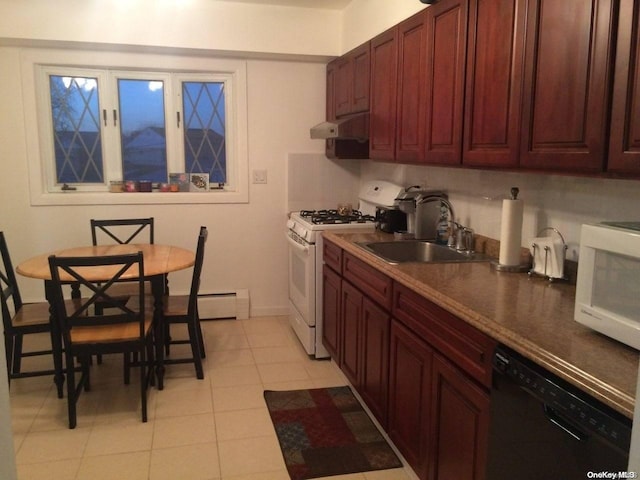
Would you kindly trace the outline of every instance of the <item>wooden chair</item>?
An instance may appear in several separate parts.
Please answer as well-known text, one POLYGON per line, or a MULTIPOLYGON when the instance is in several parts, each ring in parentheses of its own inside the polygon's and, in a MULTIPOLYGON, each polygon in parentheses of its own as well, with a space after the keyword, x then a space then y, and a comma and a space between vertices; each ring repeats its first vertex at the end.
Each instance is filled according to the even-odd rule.
MULTIPOLYGON (((52 349, 27 351, 23 350, 24 338, 27 334, 46 333, 51 334, 49 306, 48 302, 24 304, 17 283, 4 234, 0 231, 0 250, 4 271, 0 270, 0 295, 2 306, 2 313, 8 380, 20 378, 49 375, 53 376, 55 372, 52 364, 50 369, 22 371, 22 358, 35 356, 52 355, 52 349)), ((62 393, 60 384, 59 394, 62 393)))
POLYGON ((97 245, 114 242, 118 244, 128 244, 135 240, 141 241, 152 244, 154 243, 154 217, 147 218, 117 219, 100 220, 90 219, 93 245, 97 245), (145 232, 147 237, 142 237, 145 232))
MULTIPOLYGON (((144 273, 143 254, 139 252, 135 254, 116 255, 96 257, 69 257, 49 256, 49 262, 52 280, 51 287, 52 302, 63 340, 67 370, 67 384, 69 428, 75 428, 77 422, 76 405, 81 391, 90 391, 90 361, 92 354, 123 353, 126 360, 135 352, 140 360, 135 363, 140 367, 140 391, 142 407, 142 421, 147 422, 147 390, 153 379, 155 370, 153 313, 145 310, 145 282, 141 274, 136 282, 138 303, 134 305, 110 294, 109 289, 115 283, 122 280, 122 276, 127 272, 144 273), (63 285, 71 282, 78 283, 81 289, 90 292, 89 298, 82 298, 70 305, 64 300, 63 285), (86 279, 90 268, 106 269, 108 280, 98 284, 86 279), (105 302, 109 314, 95 314, 95 301, 105 302), (77 357, 80 364, 81 376, 76 382, 75 363, 77 357)), ((129 363, 125 362, 125 382, 127 384, 129 363)))
MULTIPOLYGON (((92 239, 93 246, 113 243, 118 244, 128 244, 136 241, 144 243, 154 244, 154 217, 145 218, 90 220, 92 239)), ((129 283, 119 283, 111 287, 110 294, 122 297, 126 302, 126 297, 137 294, 136 290, 137 285, 129 283)), ((104 307, 101 302, 97 302, 96 307, 100 313, 104 307)), ((147 284, 147 294, 151 294, 151 288, 147 284)))
POLYGON ((174 344, 191 344, 191 357, 185 358, 165 358, 164 364, 193 363, 196 371, 196 375, 199 380, 204 378, 202 359, 206 357, 197 304, 201 273, 203 265, 205 245, 208 234, 207 227, 201 226, 199 234, 189 295, 165 295, 164 302, 165 345, 167 357, 170 353, 169 345, 174 344), (175 340, 170 338, 169 331, 171 324, 186 324, 189 338, 188 340, 175 340))

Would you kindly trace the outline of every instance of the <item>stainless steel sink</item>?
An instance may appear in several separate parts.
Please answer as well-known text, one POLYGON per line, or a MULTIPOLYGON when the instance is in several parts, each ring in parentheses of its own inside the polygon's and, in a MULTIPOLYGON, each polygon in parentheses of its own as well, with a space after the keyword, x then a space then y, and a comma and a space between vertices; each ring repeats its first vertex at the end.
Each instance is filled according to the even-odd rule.
POLYGON ((376 242, 359 242, 358 245, 368 251, 389 263, 395 264, 409 262, 438 263, 457 263, 489 261, 491 259, 485 254, 460 252, 452 248, 427 241, 413 240, 404 240, 402 241, 376 242))

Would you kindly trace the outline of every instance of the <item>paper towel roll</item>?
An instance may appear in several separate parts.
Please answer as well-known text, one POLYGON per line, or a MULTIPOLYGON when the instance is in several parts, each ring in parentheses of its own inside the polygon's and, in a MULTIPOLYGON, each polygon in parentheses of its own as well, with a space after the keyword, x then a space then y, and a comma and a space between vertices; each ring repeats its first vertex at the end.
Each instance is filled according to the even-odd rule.
POLYGON ((521 242, 523 215, 523 202, 519 199, 507 199, 503 201, 500 241, 499 264, 507 266, 516 266, 520 264, 521 242))

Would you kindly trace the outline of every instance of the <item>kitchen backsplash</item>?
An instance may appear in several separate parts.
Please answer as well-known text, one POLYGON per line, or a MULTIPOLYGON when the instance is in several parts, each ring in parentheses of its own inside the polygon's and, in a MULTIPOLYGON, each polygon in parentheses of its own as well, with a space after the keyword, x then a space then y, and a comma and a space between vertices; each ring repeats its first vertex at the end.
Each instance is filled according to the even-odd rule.
POLYGON ((507 197, 511 187, 516 186, 520 189, 519 197, 525 202, 522 238, 523 246, 528 248, 528 239, 535 237, 542 228, 553 227, 558 229, 563 235, 568 246, 567 259, 577 261, 581 224, 611 220, 640 220, 640 190, 638 181, 605 179, 525 173, 497 172, 493 171, 390 164, 370 161, 361 161, 360 180, 382 179, 389 180, 405 186, 416 185, 432 188, 440 188, 448 192, 455 211, 456 220, 480 234, 490 238, 499 239, 501 217, 502 199, 507 197))
POLYGON ((337 208, 338 203, 350 203, 355 207, 358 203, 358 197, 360 170, 360 162, 356 161, 333 160, 327 159, 324 154, 310 153, 292 153, 288 155, 287 172, 287 212, 298 211, 302 209, 318 209, 337 208))

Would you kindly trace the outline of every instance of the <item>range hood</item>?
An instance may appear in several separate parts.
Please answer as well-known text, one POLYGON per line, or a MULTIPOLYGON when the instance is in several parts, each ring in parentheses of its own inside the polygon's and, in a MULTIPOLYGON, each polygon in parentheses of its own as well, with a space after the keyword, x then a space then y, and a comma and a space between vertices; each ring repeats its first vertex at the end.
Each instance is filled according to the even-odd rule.
POLYGON ((369 140, 369 112, 364 112, 356 114, 345 116, 335 120, 323 122, 315 126, 310 129, 310 135, 312 139, 349 139, 363 141, 369 140))

